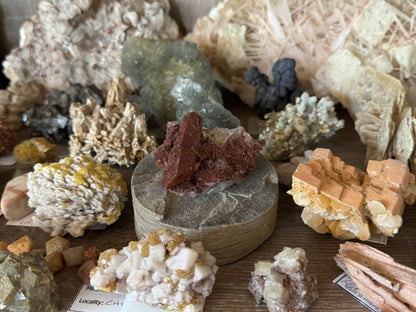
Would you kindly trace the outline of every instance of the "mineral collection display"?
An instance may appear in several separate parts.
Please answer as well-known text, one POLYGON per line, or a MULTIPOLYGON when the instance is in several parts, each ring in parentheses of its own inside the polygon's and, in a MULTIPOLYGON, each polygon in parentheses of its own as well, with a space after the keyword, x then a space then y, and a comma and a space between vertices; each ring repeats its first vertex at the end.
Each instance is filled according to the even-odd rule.
POLYGON ((416 270, 395 262, 393 258, 386 254, 372 247, 363 244, 348 242, 341 245, 339 251, 335 259, 339 267, 343 269, 351 278, 361 293, 365 297, 382 311, 412 312, 416 310, 416 299, 415 295, 416 287, 416 270))
POLYGON ((270 236, 275 226, 278 194, 278 179, 273 165, 260 154, 256 156, 262 144, 249 136, 242 128, 230 129, 218 128, 210 130, 203 129, 201 117, 197 112, 186 114, 182 123, 174 122, 168 123, 167 136, 162 146, 155 152, 145 157, 137 166, 132 176, 132 192, 136 232, 139 237, 153 231, 167 228, 184 233, 190 241, 202 241, 205 247, 213 253, 220 265, 237 260, 252 251, 270 236))
POLYGON ((304 207, 301 217, 304 222, 319 233, 330 233, 335 237, 342 239, 348 239, 357 238, 361 240, 368 240, 370 236, 369 220, 374 228, 374 232, 392 237, 397 233, 403 222, 402 217, 405 204, 414 204, 416 192, 414 175, 410 173, 406 164, 398 160, 370 161, 367 167, 367 173, 360 173, 353 167, 345 164, 339 157, 333 156, 330 150, 324 149, 316 149, 311 160, 304 164, 299 164, 293 176, 292 188, 289 192, 293 197, 296 204, 304 207))
POLYGON ((147 118, 155 120, 163 129, 168 121, 181 120, 186 113, 197 110, 204 118, 204 126, 210 129, 216 127, 234 128, 240 125, 239 119, 223 107, 221 93, 215 86, 215 78, 207 58, 200 53, 192 42, 163 40, 157 41, 134 37, 125 42, 122 57, 122 69, 125 74, 133 79, 140 86, 140 96, 134 98, 147 118))
POLYGON ((123 202, 127 200, 127 187, 121 174, 107 164, 101 164, 94 161, 89 156, 65 157, 57 163, 36 164, 33 171, 29 173, 28 186, 29 205, 35 208, 35 215, 33 219, 35 224, 53 236, 62 235, 67 232, 74 237, 83 236, 86 227, 97 224, 112 224, 118 219, 124 206, 123 202))
POLYGON ((0 122, 0 155, 7 153, 13 150, 13 148, 16 142, 16 135, 15 131, 14 131, 8 127, 1 121, 0 122))
POLYGON ((164 230, 147 234, 141 241, 132 241, 125 247, 120 250, 114 249, 109 249, 101 253, 96 267, 91 270, 91 285, 98 289, 106 291, 113 291, 126 294, 128 300, 140 302, 150 306, 170 311, 190 311, 201 312, 206 297, 211 293, 215 280, 215 275, 217 271, 216 259, 205 249, 201 242, 188 243, 183 233, 164 230))
POLYGON ((36 135, 41 135, 52 142, 59 143, 68 140, 69 136, 72 132, 72 121, 69 115, 69 110, 71 103, 80 102, 85 103, 90 96, 101 105, 103 101, 101 93, 95 86, 89 86, 83 87, 78 84, 76 85, 72 85, 67 89, 63 91, 56 89, 52 89, 42 105, 37 106, 27 111, 23 115, 23 119, 25 126, 29 127, 32 132, 36 133, 36 135))
POLYGON ((138 163, 141 159, 156 148, 156 142, 154 137, 147 134, 147 126, 144 114, 141 114, 137 104, 131 103, 127 101, 126 85, 122 79, 116 77, 108 94, 105 107, 101 107, 99 101, 89 97, 86 104, 72 103, 70 110, 70 116, 72 119, 73 135, 70 136, 69 146, 71 156, 86 155, 93 157, 95 161, 128 166, 138 163))
POLYGON ((296 104, 288 104, 283 111, 269 113, 265 115, 266 121, 266 127, 258 137, 266 142, 262 152, 267 158, 273 161, 284 160, 296 156, 302 156, 304 152, 318 143, 320 140, 329 138, 334 135, 337 130, 342 129, 345 121, 337 119, 334 109, 334 103, 327 98, 322 98, 318 101, 317 97, 311 96, 305 91, 300 98, 296 98, 296 104))
POLYGON ((49 311, 51 312, 58 311, 58 303, 57 286, 46 262, 39 254, 26 252, 18 254, 13 254, 7 251, 0 251, 0 285, 2 285, 0 293, 0 309, 5 311, 16 312, 49 311))
POLYGON ((12 51, 6 58, 3 64, 5 74, 11 81, 12 86, 18 82, 27 83, 36 82, 50 89, 54 88, 62 90, 67 89, 70 85, 79 83, 83 86, 93 84, 103 91, 108 90, 114 77, 122 76, 121 67, 121 53, 124 41, 130 37, 137 36, 156 40, 166 38, 175 39, 179 37, 178 25, 169 17, 170 3, 166 0, 147 1, 139 0, 130 0, 96 2, 92 0, 63 0, 47 1, 43 0, 39 2, 38 11, 22 27, 20 31, 20 46, 12 51))
POLYGON ((248 287, 255 299, 257 304, 266 303, 270 312, 305 312, 309 307, 318 297, 317 281, 315 276, 310 275, 307 271, 307 265, 308 261, 305 251, 301 248, 291 248, 285 247, 281 252, 274 257, 275 261, 273 263, 265 261, 258 261, 255 265, 255 270, 252 274, 248 287))

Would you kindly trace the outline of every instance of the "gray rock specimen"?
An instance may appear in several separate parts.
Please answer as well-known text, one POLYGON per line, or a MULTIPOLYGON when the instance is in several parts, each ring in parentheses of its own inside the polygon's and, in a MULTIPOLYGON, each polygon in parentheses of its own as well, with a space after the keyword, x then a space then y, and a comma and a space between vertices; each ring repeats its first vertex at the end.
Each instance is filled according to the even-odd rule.
POLYGON ((7 251, 0 251, 0 310, 12 312, 31 312, 46 311, 51 312, 58 311, 58 301, 57 288, 52 274, 46 261, 38 253, 27 253, 13 254, 7 251))
POLYGON ((212 128, 218 126, 230 128, 234 128, 240 125, 240 121, 222 106, 221 94, 215 86, 215 80, 208 59, 198 52, 195 44, 183 41, 160 40, 156 41, 134 37, 126 41, 123 48, 122 59, 122 72, 131 78, 140 86, 140 95, 131 99, 132 101, 140 104, 141 110, 149 120, 155 120, 163 129, 167 121, 181 119, 187 112, 197 111, 203 116, 205 128, 212 128))
POLYGON ((204 246, 216 257, 217 263, 221 265, 235 261, 246 255, 257 247, 272 234, 276 221, 278 194, 278 179, 273 165, 262 155, 257 156, 254 168, 250 175, 239 184, 235 184, 225 190, 207 194, 198 194, 192 197, 178 194, 166 190, 160 185, 163 172, 155 163, 154 153, 145 157, 135 169, 132 179, 132 194, 135 217, 135 227, 137 235, 141 237, 147 233, 167 228, 183 232, 190 241, 202 241, 204 246))

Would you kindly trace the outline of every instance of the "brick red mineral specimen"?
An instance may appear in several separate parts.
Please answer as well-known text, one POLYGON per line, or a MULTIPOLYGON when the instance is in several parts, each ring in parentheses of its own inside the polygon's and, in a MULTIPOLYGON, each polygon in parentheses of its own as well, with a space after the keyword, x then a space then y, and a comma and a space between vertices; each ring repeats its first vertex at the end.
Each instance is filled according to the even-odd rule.
POLYGON ((194 111, 184 116, 182 123, 170 121, 167 125, 167 134, 164 143, 155 152, 156 163, 165 171, 160 185, 177 193, 199 193, 222 182, 229 181, 237 181, 247 177, 254 166, 256 155, 261 149, 264 143, 252 138, 241 126, 234 129, 216 128, 208 131, 202 127, 203 121, 201 116, 194 111))

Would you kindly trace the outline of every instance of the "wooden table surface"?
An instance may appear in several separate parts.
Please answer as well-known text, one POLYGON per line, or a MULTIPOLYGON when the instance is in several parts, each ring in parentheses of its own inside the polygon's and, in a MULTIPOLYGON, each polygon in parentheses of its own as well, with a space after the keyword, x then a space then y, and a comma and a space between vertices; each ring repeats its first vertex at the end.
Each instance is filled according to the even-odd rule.
MULTIPOLYGON (((220 267, 217 274, 213 292, 207 299, 204 312, 222 311, 231 312, 253 312, 268 311, 265 305, 257 306, 247 289, 250 273, 254 268, 254 263, 259 260, 272 260, 274 255, 281 251, 284 246, 304 248, 309 259, 309 271, 318 276, 319 288, 319 298, 308 310, 312 312, 335 311, 348 311, 352 312, 367 311, 367 309, 331 282, 342 272, 333 260, 342 241, 336 239, 329 235, 322 235, 315 232, 302 223, 300 216, 302 208, 294 204, 290 195, 286 194, 287 189, 280 187, 280 193, 276 228, 270 238, 254 251, 239 261, 220 267)), ((65 237, 74 246, 81 245, 85 247, 96 246, 102 250, 113 247, 119 249, 126 245, 129 241, 137 239, 134 229, 131 196, 119 220, 105 230, 86 231, 85 235, 79 238, 65 237)), ((397 236, 389 240, 387 245, 369 244, 389 254, 397 261, 405 265, 416 268, 416 211, 414 206, 405 208, 404 217, 404 223, 397 236)), ((365 146, 360 143, 357 133, 353 130, 353 124, 345 110, 338 108, 338 116, 346 119, 346 127, 338 132, 330 141, 322 142, 319 146, 331 148, 334 154, 341 157, 345 162, 363 169, 364 165, 365 146)), ((55 273, 55 279, 59 288, 61 310, 66 311, 82 283, 76 275, 77 268, 66 268, 59 272, 55 273)), ((0 219, 0 239, 10 243, 24 235, 28 235, 34 240, 35 248, 43 248, 46 241, 50 239, 50 235, 37 228, 9 226, 5 225, 6 221, 3 215, 0 219)), ((2 191, 6 182, 16 173, 16 167, 0 167, 0 191, 2 191)), ((247 124, 248 117, 255 115, 248 108, 231 106, 230 109, 237 113, 241 118, 243 125, 247 124)), ((129 184, 133 169, 118 168, 129 184)))

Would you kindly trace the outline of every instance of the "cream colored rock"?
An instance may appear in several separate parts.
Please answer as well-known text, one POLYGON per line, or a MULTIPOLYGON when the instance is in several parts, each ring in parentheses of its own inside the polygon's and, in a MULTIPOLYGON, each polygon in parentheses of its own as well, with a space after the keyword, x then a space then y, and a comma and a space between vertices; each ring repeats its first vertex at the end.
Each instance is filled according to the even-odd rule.
POLYGON ((26 174, 15 177, 6 184, 1 200, 1 209, 5 216, 9 220, 19 220, 30 213, 35 209, 28 205, 27 186, 28 176, 26 174))

